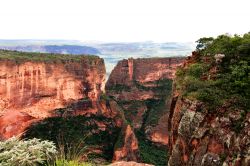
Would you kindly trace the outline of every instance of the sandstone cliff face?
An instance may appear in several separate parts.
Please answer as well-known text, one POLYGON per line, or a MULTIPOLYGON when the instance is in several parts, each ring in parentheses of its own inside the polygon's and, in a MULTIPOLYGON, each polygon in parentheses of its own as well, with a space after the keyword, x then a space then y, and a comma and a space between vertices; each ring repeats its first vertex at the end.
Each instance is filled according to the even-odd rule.
MULTIPOLYGON (((129 59, 120 61, 111 73, 110 77, 106 84, 106 94, 116 100, 123 111, 125 119, 133 128, 132 132, 135 132, 135 136, 134 141, 139 143, 138 149, 142 158, 141 160, 144 161, 145 157, 144 155, 150 152, 145 152, 145 146, 155 146, 155 149, 158 149, 157 145, 162 147, 168 145, 168 106, 170 103, 170 97, 172 85, 172 79, 174 78, 177 67, 181 65, 183 61, 183 58, 160 58, 138 59, 129 59), (148 144, 150 142, 156 144, 154 145, 148 144)), ((131 160, 138 161, 138 158, 127 158, 124 160, 131 160)), ((121 149, 117 149, 117 154, 120 154, 121 149)), ((166 161, 166 156, 162 156, 164 159, 166 161)), ((166 150, 166 147, 162 148, 166 150)))
POLYGON ((92 101, 96 101, 100 95, 104 82, 105 68, 102 59, 96 59, 91 65, 88 60, 84 60, 81 62, 50 63, 38 62, 26 62, 19 64, 14 61, 5 60, 1 60, 0 65, 0 114, 3 114, 7 110, 16 110, 28 113, 32 116, 39 118, 48 117, 52 113, 48 111, 67 106, 74 101, 84 98, 88 98, 92 101))
POLYGON ((118 144, 114 153, 113 160, 114 161, 138 161, 139 159, 138 142, 138 141, 131 126, 129 125, 124 125, 123 129, 122 127, 121 136, 120 134, 121 137, 119 141, 121 141, 120 144, 121 144, 119 148, 118 144))
MULTIPOLYGON (((250 165, 250 113, 245 110, 239 108, 237 104, 232 100, 223 100, 224 103, 212 109, 208 107, 208 105, 194 97, 196 95, 183 95, 183 91, 185 91, 188 85, 182 89, 177 87, 175 82, 170 107, 168 123, 169 133, 169 152, 170 157, 168 163, 169 166, 181 166, 185 165, 204 166, 246 166, 250 165)), ((197 54, 193 53, 193 56, 188 58, 185 62, 183 68, 185 70, 191 65, 197 63, 197 54)), ((216 79, 216 71, 213 69, 217 66, 208 69, 209 77, 201 76, 203 82, 206 79, 216 79)), ((207 63, 207 61, 204 57, 199 63, 207 63)), ((180 76, 179 81, 185 79, 180 76)), ((207 99, 212 99, 209 95, 207 99)), ((212 61, 211 57, 209 61, 212 61)), ((216 94, 217 97, 220 94, 216 94)))
POLYGON ((139 59, 135 59, 131 58, 127 60, 123 60, 118 62, 118 63, 111 73, 111 74, 106 84, 106 94, 113 96, 117 99, 122 100, 145 100, 153 98, 159 98, 153 90, 158 87, 160 83, 159 80, 163 80, 167 79, 171 80, 175 77, 176 69, 184 62, 184 58, 177 57, 175 58, 157 58, 139 59))
MULTIPOLYGON (((35 61, 23 59, 19 61, 14 59, 9 59, 1 55, 0 64, 0 124, 1 122, 0 134, 4 137, 9 137, 13 135, 8 133, 8 130, 11 134, 11 128, 6 120, 10 116, 14 118, 19 117, 24 115, 31 118, 20 118, 25 119, 25 123, 29 119, 42 119, 47 117, 56 116, 57 112, 55 110, 68 107, 70 105, 76 105, 75 109, 82 108, 79 110, 84 111, 97 112, 99 104, 97 102, 103 90, 105 81, 105 68, 103 59, 96 57, 86 57, 78 58, 78 61, 73 59, 49 61, 42 60, 38 61, 35 61), (79 103, 79 101, 86 99, 86 102, 83 101, 79 103)), ((16 54, 16 52, 6 52, 10 54, 16 54)), ((15 120, 21 123, 19 118, 15 120)))
MULTIPOLYGON (((238 133, 232 130, 233 125, 241 118, 241 112, 236 111, 219 116, 199 111, 204 104, 200 102, 196 102, 180 97, 176 97, 173 101, 173 106, 170 112, 171 115, 169 120, 170 138, 170 154, 171 156, 168 163, 170 166, 185 165, 200 165, 204 166, 225 165, 229 165, 246 166, 250 164, 250 132, 250 114, 248 113, 242 123, 244 124, 244 128, 238 133)), ((220 109, 226 109, 225 107, 220 109)))
MULTIPOLYGON (((135 112, 130 114, 125 111, 125 115, 128 115, 127 119, 131 119, 133 124, 134 128, 141 129, 143 121, 143 117, 148 109, 147 105, 144 101, 153 99, 158 100, 165 100, 162 102, 168 104, 169 99, 163 99, 166 94, 160 89, 165 80, 173 80, 177 67, 181 65, 183 61, 183 58, 160 58, 138 59, 132 59, 124 60, 119 62, 112 72, 106 85, 106 93, 111 96, 115 97, 118 102, 124 101, 122 107, 126 110, 131 110, 135 112), (164 80, 161 82, 159 81, 164 80)), ((161 142, 160 139, 164 134, 166 136, 166 134, 159 133, 163 131, 162 126, 165 126, 166 130, 166 122, 164 125, 164 120, 166 120, 168 116, 161 116, 161 120, 159 120, 160 125, 153 129, 152 130, 156 131, 151 134, 152 140, 155 140, 157 142, 161 142)), ((167 144, 167 140, 162 140, 163 144, 167 144)), ((168 89, 171 89, 171 85, 166 85, 168 89)))

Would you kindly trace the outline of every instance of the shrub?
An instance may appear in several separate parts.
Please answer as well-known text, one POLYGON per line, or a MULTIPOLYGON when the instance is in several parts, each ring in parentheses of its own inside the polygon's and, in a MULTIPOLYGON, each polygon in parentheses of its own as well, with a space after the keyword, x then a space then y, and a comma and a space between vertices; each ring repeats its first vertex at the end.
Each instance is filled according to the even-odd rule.
POLYGON ((65 118, 61 117, 53 117, 45 119, 44 120, 29 127, 26 132, 24 136, 26 138, 31 138, 35 137, 48 140, 53 140, 60 149, 60 147, 64 148, 64 152, 61 148, 62 153, 66 152, 66 159, 71 160, 77 158, 78 154, 84 154, 80 156, 85 156, 86 146, 90 148, 90 147, 97 146, 103 150, 105 155, 105 159, 109 160, 113 159, 112 158, 113 149, 115 141, 118 136, 118 133, 120 129, 113 125, 113 119, 102 116, 95 116, 93 115, 88 117, 86 116, 74 116, 65 118), (98 123, 102 123, 108 127, 104 131, 102 128, 98 127, 98 123), (80 146, 80 148, 77 147, 80 146))
POLYGON ((136 135, 138 139, 139 145, 139 151, 141 159, 144 163, 152 164, 157 166, 161 166, 166 165, 168 159, 168 155, 167 151, 165 147, 160 147, 156 145, 155 145, 150 141, 146 139, 144 133, 140 131, 138 131, 137 130, 136 135))
POLYGON ((237 35, 232 36, 226 35, 222 35, 215 38, 202 38, 196 42, 198 43, 195 55, 199 56, 194 56, 191 62, 183 68, 177 70, 176 75, 176 88, 182 96, 188 97, 190 99, 199 100, 204 102, 208 110, 215 110, 220 107, 225 103, 232 109, 240 109, 250 111, 250 104, 249 106, 250 98, 250 50, 250 32, 241 37, 237 35), (215 61, 203 61, 204 56, 213 60, 215 54, 225 54, 225 57, 223 58, 221 63, 215 63, 215 61))
POLYGON ((121 92, 124 91, 130 91, 131 89, 131 87, 124 85, 120 84, 117 84, 113 85, 109 87, 108 88, 109 91, 121 92))
POLYGON ((54 143, 46 140, 42 141, 40 139, 32 138, 34 139, 24 140, 18 140, 18 139, 14 137, 2 142, 0 142, 0 165, 3 166, 31 166, 41 164, 47 164, 54 160, 57 153, 56 147, 54 143))
POLYGON ((204 69, 204 65, 197 63, 195 64, 191 64, 189 67, 187 72, 189 73, 187 74, 196 78, 200 78, 201 77, 203 73, 205 68, 204 69))

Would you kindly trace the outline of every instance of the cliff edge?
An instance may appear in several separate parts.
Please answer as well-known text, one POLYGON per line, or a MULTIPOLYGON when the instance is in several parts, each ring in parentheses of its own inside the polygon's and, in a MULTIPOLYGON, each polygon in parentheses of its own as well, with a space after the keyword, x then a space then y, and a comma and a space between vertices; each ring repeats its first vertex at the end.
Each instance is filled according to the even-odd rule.
POLYGON ((227 166, 231 165, 238 166, 246 166, 250 165, 250 114, 249 104, 250 100, 249 92, 250 82, 249 76, 250 68, 250 61, 249 56, 250 51, 249 42, 250 36, 248 32, 243 37, 222 35, 216 38, 203 38, 198 41, 197 49, 191 56, 186 59, 182 68, 177 71, 177 76, 174 83, 174 87, 170 109, 168 124, 170 138, 169 141, 169 147, 170 157, 168 163, 169 166, 199 165, 206 166, 227 166))
POLYGON ((103 90, 105 81, 105 67, 103 59, 96 56, 72 55, 43 54, 39 53, 28 53, 12 51, 0 50, 0 112, 1 134, 9 137, 13 134, 6 134, 12 130, 10 126, 2 124, 4 120, 4 115, 11 116, 13 121, 17 117, 27 117, 25 121, 29 119, 42 119, 60 114, 59 110, 81 101, 82 101, 80 105, 82 112, 79 112, 79 114, 96 111, 98 110, 97 103, 103 90))

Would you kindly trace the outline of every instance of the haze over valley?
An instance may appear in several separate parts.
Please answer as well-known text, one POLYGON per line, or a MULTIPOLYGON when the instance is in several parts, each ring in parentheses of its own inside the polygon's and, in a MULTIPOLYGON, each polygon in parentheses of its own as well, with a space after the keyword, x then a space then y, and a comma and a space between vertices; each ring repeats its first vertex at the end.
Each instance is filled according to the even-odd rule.
POLYGON ((188 42, 184 43, 180 42, 171 42, 157 43, 149 41, 145 42, 119 42, 115 43, 103 42, 83 42, 75 40, 13 40, 6 40, 0 39, 0 49, 14 50, 28 52, 54 53, 65 54, 72 54, 76 55, 83 54, 97 55, 104 59, 108 76, 112 70, 119 60, 130 58, 130 57, 137 58, 163 57, 184 56, 190 55, 191 51, 195 48, 195 42, 188 42))

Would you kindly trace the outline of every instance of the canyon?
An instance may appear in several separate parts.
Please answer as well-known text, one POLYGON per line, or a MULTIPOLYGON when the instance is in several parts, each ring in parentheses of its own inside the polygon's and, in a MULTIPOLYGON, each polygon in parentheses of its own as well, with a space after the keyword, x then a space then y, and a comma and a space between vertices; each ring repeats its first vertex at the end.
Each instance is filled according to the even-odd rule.
POLYGON ((226 100, 218 94, 223 91, 217 87, 213 89, 209 86, 217 80, 221 65, 224 61, 217 62, 213 57, 204 57, 193 51, 192 56, 185 58, 178 57, 160 58, 130 58, 119 61, 111 73, 107 81, 105 80, 106 74, 104 60, 96 56, 30 53, 0 50, 0 140, 4 140, 14 136, 25 138, 37 137, 54 141, 58 139, 58 135, 74 141, 86 137, 85 143, 89 146, 88 153, 93 163, 100 164, 111 162, 115 165, 144 165, 144 163, 160 166, 167 165, 171 166, 194 165, 210 166, 214 165, 237 166, 248 166, 250 162, 250 119, 250 113, 244 110, 243 106, 236 108, 240 103, 235 96, 226 100), (223 100, 222 104, 216 101, 223 100), (214 97, 212 93, 217 93, 214 97))
MULTIPOLYGON (((103 133, 110 133, 114 139, 109 147, 114 149, 112 160, 117 161, 123 160, 130 161, 145 162, 142 156, 140 141, 143 139, 147 146, 161 147, 164 152, 163 158, 165 162, 166 155, 165 151, 168 141, 167 123, 165 121, 168 115, 168 110, 162 107, 170 102, 171 81, 174 77, 177 68, 183 62, 183 58, 170 58, 130 59, 120 61, 112 72, 105 86, 105 67, 103 59, 97 57, 77 55, 71 56, 66 54, 64 59, 57 59, 58 54, 22 53, 14 51, 6 51, 2 50, 0 60, 0 135, 1 139, 7 139, 13 136, 33 136, 36 126, 42 126, 47 123, 51 123, 50 126, 56 127, 54 123, 48 122, 54 118, 62 118, 82 116, 87 117, 82 121, 93 123, 92 127, 98 126, 96 130, 91 132, 92 134, 103 133), (157 104, 161 107, 159 110, 148 107, 151 104, 157 104), (153 123, 149 122, 151 118, 145 118, 151 114, 157 114, 154 118, 153 123), (163 88, 167 86, 167 94, 163 94, 158 88, 163 88), (49 60, 44 58, 46 56, 51 56, 49 60), (150 141, 150 145, 145 141, 146 140, 150 141)), ((101 151, 104 149, 100 148, 96 151, 101 151)))

